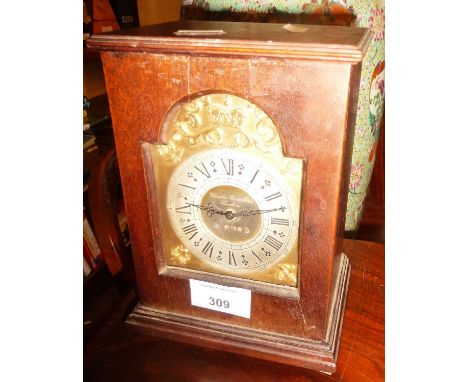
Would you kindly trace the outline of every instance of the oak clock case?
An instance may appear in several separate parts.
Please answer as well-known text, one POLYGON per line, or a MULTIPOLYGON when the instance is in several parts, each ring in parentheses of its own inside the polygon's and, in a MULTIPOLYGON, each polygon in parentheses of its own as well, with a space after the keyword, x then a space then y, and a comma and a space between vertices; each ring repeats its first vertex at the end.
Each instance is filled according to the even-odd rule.
POLYGON ((283 157, 281 139, 275 124, 267 115, 251 102, 231 94, 217 92, 187 97, 172 108, 163 124, 168 140, 167 144, 144 143, 143 147, 151 161, 146 168, 153 168, 153 173, 147 174, 147 182, 154 182, 158 194, 161 228, 163 235, 161 263, 166 263, 162 274, 220 282, 218 275, 223 275, 224 284, 243 280, 242 286, 267 293, 298 295, 291 288, 297 288, 298 258, 298 237, 302 179, 302 159, 283 157), (285 287, 281 293, 269 284, 285 287))
POLYGON ((100 50, 110 105, 132 247, 139 301, 126 321, 128 327, 139 332, 197 345, 330 373, 335 371, 350 269, 348 258, 342 251, 344 226, 362 57, 370 41, 370 31, 361 28, 316 26, 286 29, 280 24, 181 21, 93 36, 86 41, 89 47, 100 50), (192 305, 189 279, 251 290, 250 318, 228 314, 192 305), (179 31, 212 31, 216 36, 192 34, 184 37, 179 31))

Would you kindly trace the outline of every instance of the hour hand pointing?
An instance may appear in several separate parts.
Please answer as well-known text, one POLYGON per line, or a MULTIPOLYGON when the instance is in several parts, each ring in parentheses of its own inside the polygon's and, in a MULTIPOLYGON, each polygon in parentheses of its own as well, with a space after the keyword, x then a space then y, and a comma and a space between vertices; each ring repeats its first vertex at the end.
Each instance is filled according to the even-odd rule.
POLYGON ((198 205, 191 203, 187 203, 187 205, 190 205, 200 209, 201 210, 205 210, 207 211, 207 215, 210 217, 214 214, 226 215, 227 212, 229 212, 229 211, 225 212, 225 211, 219 208, 213 203, 208 203, 206 206, 198 205))

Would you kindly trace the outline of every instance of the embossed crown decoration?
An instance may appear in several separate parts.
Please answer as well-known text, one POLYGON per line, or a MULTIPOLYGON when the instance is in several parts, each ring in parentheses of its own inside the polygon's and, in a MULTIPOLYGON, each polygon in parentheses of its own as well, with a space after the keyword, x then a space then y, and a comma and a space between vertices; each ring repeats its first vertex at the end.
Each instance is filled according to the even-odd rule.
POLYGON ((240 128, 244 120, 244 117, 242 113, 242 109, 232 109, 229 107, 224 107, 216 105, 209 106, 209 115, 212 122, 214 126, 221 127, 228 127, 238 129, 240 128))
POLYGON ((176 162, 180 161, 186 149, 192 146, 198 149, 202 146, 208 147, 210 146, 230 148, 242 148, 253 147, 264 153, 273 152, 282 153, 282 146, 278 131, 272 120, 261 110, 249 101, 233 95, 220 93, 215 93, 201 96, 179 106, 168 122, 168 140, 167 145, 159 146, 160 154, 164 155, 169 161, 176 162))

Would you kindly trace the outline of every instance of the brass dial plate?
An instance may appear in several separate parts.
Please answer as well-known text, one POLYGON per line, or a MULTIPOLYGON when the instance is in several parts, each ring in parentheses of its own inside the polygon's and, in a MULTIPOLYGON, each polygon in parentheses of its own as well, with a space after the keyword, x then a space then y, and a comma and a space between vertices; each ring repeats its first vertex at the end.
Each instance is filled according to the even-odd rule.
POLYGON ((179 165, 169 180, 167 195, 167 210, 172 227, 182 243, 195 257, 215 268, 237 274, 251 274, 268 268, 277 263, 288 254, 297 237, 298 218, 288 185, 279 174, 265 162, 260 162, 248 154, 232 149, 215 149, 200 152, 195 154, 179 165))
POLYGON ((287 286, 297 286, 299 216, 301 199, 302 171, 303 160, 283 156, 281 141, 276 127, 268 116, 251 102, 232 95, 218 93, 205 95, 176 104, 168 114, 164 125, 167 144, 145 144, 145 148, 150 155, 158 198, 161 225, 163 254, 168 267, 176 267, 287 286))

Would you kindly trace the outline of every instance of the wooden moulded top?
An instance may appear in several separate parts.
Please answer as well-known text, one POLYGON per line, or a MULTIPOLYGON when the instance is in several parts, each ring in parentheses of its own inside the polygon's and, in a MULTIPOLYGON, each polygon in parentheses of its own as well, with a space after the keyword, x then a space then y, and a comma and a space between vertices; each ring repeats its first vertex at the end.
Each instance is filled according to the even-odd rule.
POLYGON ((173 22, 123 30, 104 34, 96 34, 87 40, 88 47, 99 50, 165 53, 186 53, 207 55, 278 57, 355 62, 361 62, 370 41, 371 34, 368 29, 355 27, 265 23, 228 22, 206 21, 178 21, 173 22))

